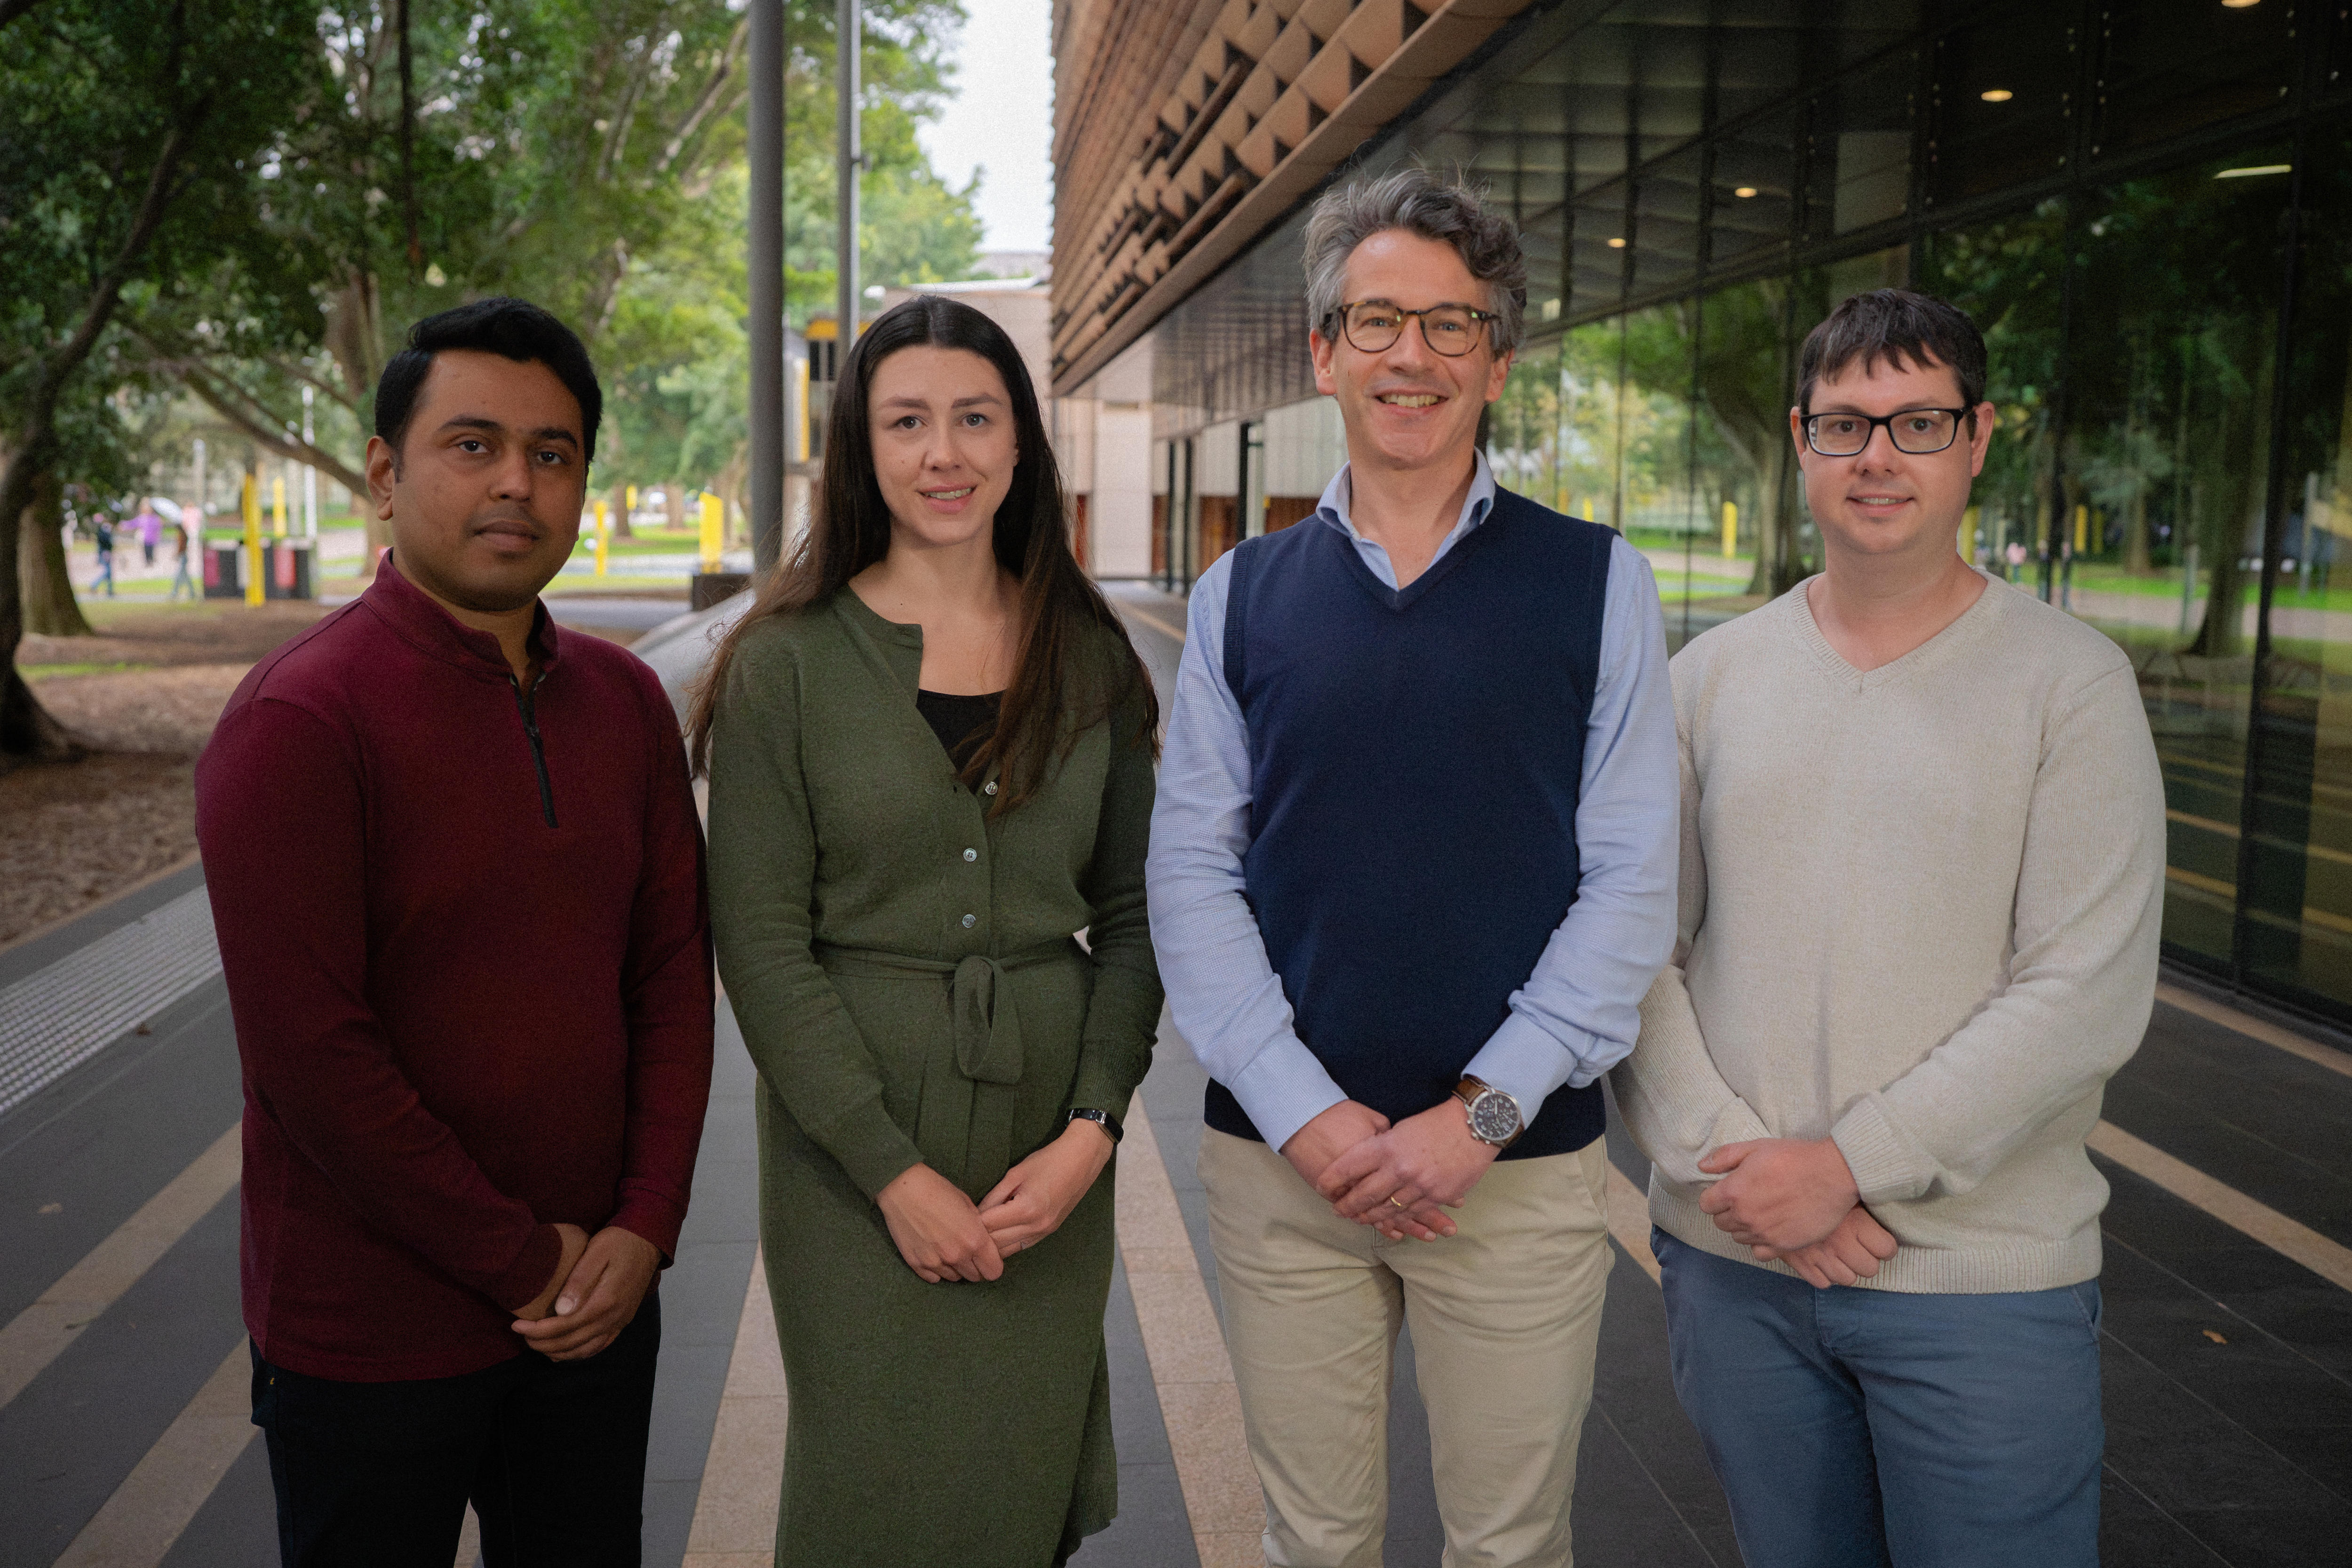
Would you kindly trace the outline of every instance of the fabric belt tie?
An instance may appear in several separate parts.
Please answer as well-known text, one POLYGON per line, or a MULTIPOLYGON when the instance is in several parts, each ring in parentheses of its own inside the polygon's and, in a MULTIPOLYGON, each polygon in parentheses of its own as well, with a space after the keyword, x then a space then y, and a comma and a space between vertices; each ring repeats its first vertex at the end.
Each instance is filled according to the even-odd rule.
POLYGON ((921 1093, 913 1139, 928 1163, 977 1199, 1011 1168, 1014 1089, 1021 1080, 1026 1059, 1015 994, 1008 975, 1079 954, 1075 940, 1064 936, 1000 958, 972 953, 957 961, 928 960, 884 951, 815 944, 814 956, 830 975, 950 984, 952 1061, 928 1059, 922 1065, 921 1093))

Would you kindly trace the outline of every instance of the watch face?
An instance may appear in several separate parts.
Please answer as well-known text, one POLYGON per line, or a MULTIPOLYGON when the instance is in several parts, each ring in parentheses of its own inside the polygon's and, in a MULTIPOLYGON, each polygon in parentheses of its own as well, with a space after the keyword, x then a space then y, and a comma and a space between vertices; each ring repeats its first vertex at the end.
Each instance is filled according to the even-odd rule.
POLYGON ((1511 1139, 1520 1131, 1520 1117, 1517 1103, 1509 1095, 1500 1090, 1491 1089, 1476 1097, 1469 1108, 1469 1121, 1474 1134, 1485 1142, 1499 1144, 1511 1139))

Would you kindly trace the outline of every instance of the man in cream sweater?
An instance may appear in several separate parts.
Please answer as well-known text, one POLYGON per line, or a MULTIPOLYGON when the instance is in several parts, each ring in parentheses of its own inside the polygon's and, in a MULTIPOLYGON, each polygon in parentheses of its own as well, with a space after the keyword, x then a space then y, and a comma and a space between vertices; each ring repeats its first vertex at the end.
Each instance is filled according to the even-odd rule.
POLYGON ((1965 563, 1955 538, 1994 431, 1982 338, 1961 311, 1916 292, 1881 289, 1846 300, 1806 339, 1791 429, 1827 562, 1823 573, 1749 616, 1696 637, 1671 664, 1683 766, 1680 947, 1644 1003, 1640 1044, 1612 1079, 1626 1124, 1654 1163, 1651 1197, 1678 1396, 1705 1438, 1749 1568, 1802 1564, 2095 1564, 2102 1446, 2097 1339, 2103 1180, 2084 1153, 2106 1079, 2137 1049, 2153 1004, 2165 853, 2164 794, 2133 670, 2117 647, 2090 627, 1965 563))

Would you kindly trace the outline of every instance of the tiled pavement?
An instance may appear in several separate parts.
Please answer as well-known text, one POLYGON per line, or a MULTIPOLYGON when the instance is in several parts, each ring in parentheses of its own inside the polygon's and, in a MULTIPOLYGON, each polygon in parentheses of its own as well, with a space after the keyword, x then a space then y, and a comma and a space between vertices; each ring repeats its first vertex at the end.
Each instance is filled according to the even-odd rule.
MULTIPOLYGON (((2352 1559, 2352 1292, 2324 1272, 2352 1249, 2352 1064, 2335 1040, 2282 1049, 2276 1028, 2176 989, 2108 1097, 2108 1122, 2171 1162, 2143 1165, 2185 1191, 2179 1168, 2235 1200, 2233 1226, 2147 1176, 2101 1157, 2116 1194, 2106 1219, 2105 1361, 2109 1437, 2104 1549, 2112 1564, 2311 1564, 2352 1559), (2317 1269, 2275 1249, 2283 1226, 2315 1239, 2317 1269)), ((60 1562, 255 1565, 273 1560, 269 1493, 262 1455, 216 1373, 237 1349, 235 1194, 216 1145, 238 1115, 234 1046, 217 979, 188 992, 0 1116, 0 1568, 60 1562)), ((1087 1568, 1247 1561, 1233 1514, 1245 1460, 1218 1385, 1216 1336, 1183 1315, 1213 1316, 1215 1277, 1195 1174, 1200 1070, 1171 1031, 1142 1095, 1167 1208, 1126 1201, 1148 1186, 1122 1152, 1122 1265, 1107 1317, 1121 1468, 1122 1514, 1077 1560, 1087 1568)), ((749 1066, 723 1015, 720 1068, 688 1236, 664 1287, 666 1343, 646 1498, 646 1560, 653 1564, 763 1563, 785 1392, 751 1283, 754 1252, 749 1066)), ((1579 1561, 1591 1566, 1737 1563, 1722 1501, 1667 1384, 1663 1318, 1637 1222, 1622 1225, 1576 1497, 1579 1561)), ((1391 1568, 1434 1566, 1440 1540, 1408 1343, 1400 1353, 1391 1430, 1391 1568)), ((196 887, 193 870, 0 958, 1 991, 196 887)), ((1126 595, 1145 654, 1166 673, 1181 605, 1126 595)), ((1647 1175, 1637 1152, 1612 1132, 1612 1160, 1636 1187, 1647 1175)))

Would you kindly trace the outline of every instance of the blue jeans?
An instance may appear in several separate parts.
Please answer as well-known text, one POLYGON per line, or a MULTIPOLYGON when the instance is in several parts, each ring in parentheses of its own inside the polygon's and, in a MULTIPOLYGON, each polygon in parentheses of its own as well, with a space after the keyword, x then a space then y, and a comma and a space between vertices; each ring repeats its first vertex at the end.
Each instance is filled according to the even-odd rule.
POLYGON ((1698 1428, 1728 1502, 1747 1568, 2096 1568, 2103 1434, 2097 1334, 2102 1302, 2096 1281, 2035 1292, 1938 1296, 1847 1287, 1818 1290, 1801 1280, 1701 1251, 1654 1229, 1668 1322, 1674 1383, 1680 1404, 1698 1428))

